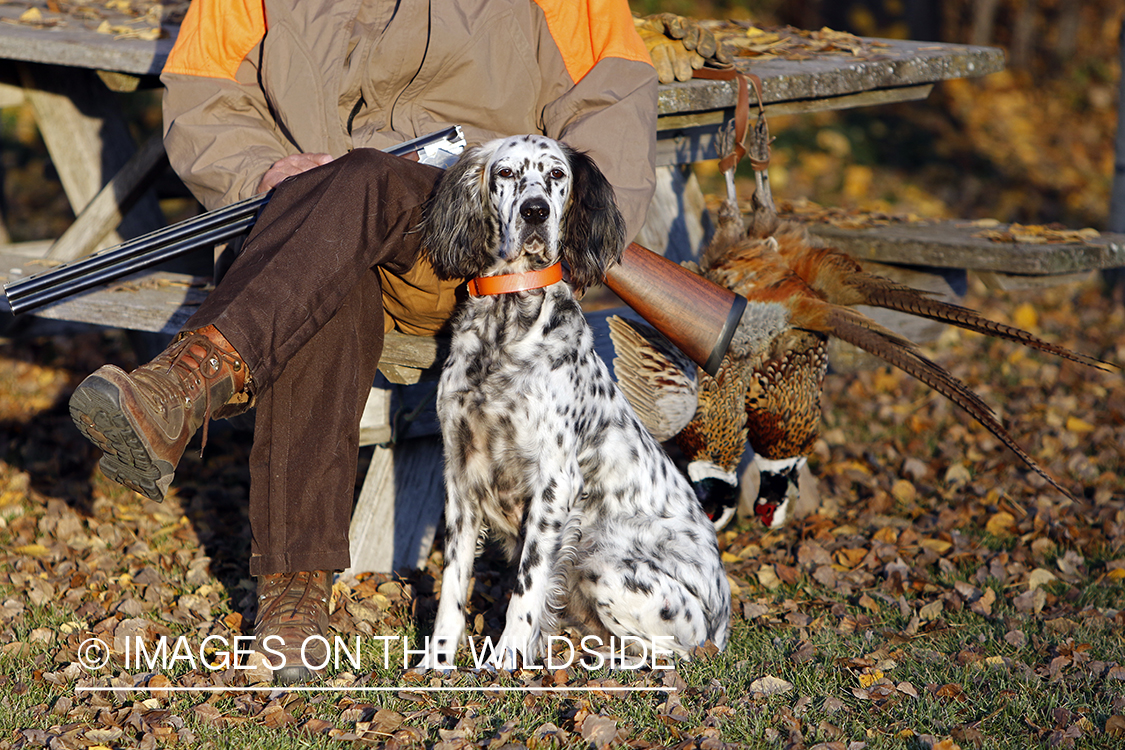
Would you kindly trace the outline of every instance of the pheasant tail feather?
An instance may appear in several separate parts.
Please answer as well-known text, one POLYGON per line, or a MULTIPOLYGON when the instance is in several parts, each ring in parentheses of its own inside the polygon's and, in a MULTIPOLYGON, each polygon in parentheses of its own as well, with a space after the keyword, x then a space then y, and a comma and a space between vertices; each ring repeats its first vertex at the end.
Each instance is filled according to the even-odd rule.
POLYGON ((925 296, 913 290, 892 288, 871 289, 866 304, 898 311, 954 325, 967 330, 1008 340, 1085 365, 1111 372, 1117 369, 1115 365, 1096 358, 1081 354, 1061 346, 1046 341, 1022 329, 985 318, 971 309, 925 296))
POLYGON ((988 319, 970 309, 935 298, 931 292, 922 291, 863 270, 861 265, 852 257, 834 248, 809 245, 807 230, 787 224, 786 234, 780 236, 779 252, 793 270, 830 303, 846 306, 864 304, 893 310, 953 325, 971 331, 1012 341, 1085 365, 1112 372, 1118 369, 1115 365, 1048 342, 1024 330, 988 319))
POLYGON ((835 307, 829 321, 833 335, 878 357, 898 368, 932 388, 966 411, 1014 453, 1030 468, 1069 498, 1074 496, 1032 458, 1007 431, 990 408, 964 383, 936 363, 926 357, 912 344, 850 308, 835 307))

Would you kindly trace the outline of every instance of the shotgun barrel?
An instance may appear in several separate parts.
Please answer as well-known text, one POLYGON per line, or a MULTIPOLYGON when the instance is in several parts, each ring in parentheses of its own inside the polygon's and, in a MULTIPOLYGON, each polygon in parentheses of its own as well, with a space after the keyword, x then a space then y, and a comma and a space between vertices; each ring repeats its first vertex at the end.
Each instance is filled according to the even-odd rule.
POLYGON ((626 248, 620 263, 612 266, 605 278, 606 286, 713 378, 716 374, 747 305, 747 299, 633 242, 626 248))
POLYGON ((258 212, 268 201, 267 193, 178 223, 136 238, 99 253, 6 285, 4 289, 12 314, 18 314, 30 311, 100 285, 232 238, 252 228, 258 212))
MULTIPOLYGON (((35 309, 124 276, 233 238, 249 230, 273 193, 267 192, 143 235, 98 253, 33 276, 7 284, 4 289, 11 312, 15 315, 35 309)), ((465 141, 460 125, 451 127, 404 142, 388 149, 388 153, 439 166, 447 166, 464 149, 465 141)))

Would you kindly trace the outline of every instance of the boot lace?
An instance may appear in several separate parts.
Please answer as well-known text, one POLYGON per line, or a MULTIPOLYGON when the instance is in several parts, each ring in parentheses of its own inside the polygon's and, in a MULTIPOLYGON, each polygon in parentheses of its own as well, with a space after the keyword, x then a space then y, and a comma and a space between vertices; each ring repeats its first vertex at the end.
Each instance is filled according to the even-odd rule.
POLYGON ((327 575, 321 571, 264 576, 259 602, 260 609, 254 634, 270 633, 296 635, 300 637, 300 642, 312 635, 322 635, 320 620, 327 615, 328 603, 323 591, 325 580, 320 580, 327 575))
MULTIPOLYGON (((211 418, 212 402, 211 389, 208 384, 221 374, 224 363, 228 365, 235 371, 241 371, 243 364, 240 359, 219 347, 207 336, 197 333, 187 334, 169 350, 170 361, 167 370, 169 374, 175 372, 185 389, 191 395, 199 385, 203 385, 204 413, 200 451, 201 456, 207 443, 209 422, 211 418), (202 383, 193 376, 193 369, 204 379, 202 383), (203 350, 202 355, 193 352, 192 347, 198 347, 203 350)), ((157 388, 163 397, 165 393, 174 394, 173 387, 166 381, 161 381, 157 388)))

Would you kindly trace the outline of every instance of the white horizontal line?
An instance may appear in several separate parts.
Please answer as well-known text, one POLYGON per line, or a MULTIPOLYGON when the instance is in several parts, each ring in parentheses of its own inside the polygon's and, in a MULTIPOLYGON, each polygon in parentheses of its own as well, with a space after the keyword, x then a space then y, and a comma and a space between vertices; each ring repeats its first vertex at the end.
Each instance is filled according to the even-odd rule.
POLYGON ((485 692, 496 691, 519 692, 678 692, 676 687, 636 687, 622 686, 592 687, 586 686, 564 687, 496 686, 404 687, 366 687, 326 686, 322 687, 252 686, 232 686, 228 687, 208 686, 178 686, 156 687, 147 686, 129 687, 89 687, 77 686, 75 692, 253 692, 257 691, 324 692, 485 692))

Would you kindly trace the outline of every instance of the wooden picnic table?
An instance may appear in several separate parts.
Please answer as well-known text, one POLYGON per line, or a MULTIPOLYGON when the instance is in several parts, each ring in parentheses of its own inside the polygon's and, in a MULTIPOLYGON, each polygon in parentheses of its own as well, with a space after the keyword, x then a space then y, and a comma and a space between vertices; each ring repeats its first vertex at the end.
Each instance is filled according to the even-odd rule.
MULTIPOLYGON (((138 149, 129 136, 114 92, 144 91, 158 85, 157 77, 177 32, 175 24, 163 23, 160 38, 141 38, 153 23, 133 18, 105 18, 113 12, 101 8, 93 18, 42 13, 37 23, 27 23, 27 4, 0 6, 0 107, 29 101, 78 220, 59 241, 0 246, 0 282, 34 274, 113 240, 98 237, 133 202, 131 225, 122 224, 121 233, 130 236, 154 229, 163 221, 153 196, 143 189, 163 167, 158 139, 138 149)), ((1003 69, 1003 52, 992 48, 891 40, 864 40, 855 54, 738 59, 737 69, 760 76, 767 115, 864 106, 925 98, 938 81, 984 75, 1003 69)), ((441 513, 440 447, 435 438, 400 441, 390 447, 392 414, 401 408, 386 390, 374 390, 364 418, 364 444, 377 444, 357 505, 352 527, 353 572, 417 567, 425 560, 441 513)), ((210 278, 150 271, 101 290, 87 292, 37 311, 38 316, 167 334, 175 333, 208 292, 210 278)), ((717 134, 733 117, 739 89, 735 81, 696 80, 659 87, 658 157, 660 165, 684 165, 718 157, 717 134)), ((434 376, 442 358, 442 342, 393 334, 387 337, 381 369, 393 382, 407 383, 434 376)))
MULTIPOLYGON (((29 101, 78 221, 45 251, 44 242, 22 247, 0 247, 0 276, 5 281, 40 272, 52 263, 70 260, 119 240, 99 235, 133 200, 141 200, 121 233, 129 237, 156 228, 162 220, 154 197, 142 190, 163 166, 159 141, 145 144, 139 153, 129 137, 114 92, 141 91, 153 87, 179 27, 164 22, 160 38, 138 38, 155 30, 151 23, 103 8, 91 19, 41 11, 34 23, 19 20, 29 5, 0 5, 0 65, 16 71, 16 80, 0 86, 0 106, 29 101), (101 33, 106 27, 119 33, 101 33)), ((938 81, 997 72, 1003 68, 1003 53, 995 48, 889 40, 864 40, 854 54, 826 54, 797 59, 738 58, 736 68, 760 76, 767 115, 862 106, 924 98, 938 81)), ((733 118, 738 86, 734 81, 693 80, 659 87, 658 158, 661 165, 683 165, 717 157, 716 133, 733 118)), ((171 334, 185 321, 201 281, 180 277, 150 276, 148 287, 133 285, 116 292, 92 292, 40 311, 40 315, 171 334)))

